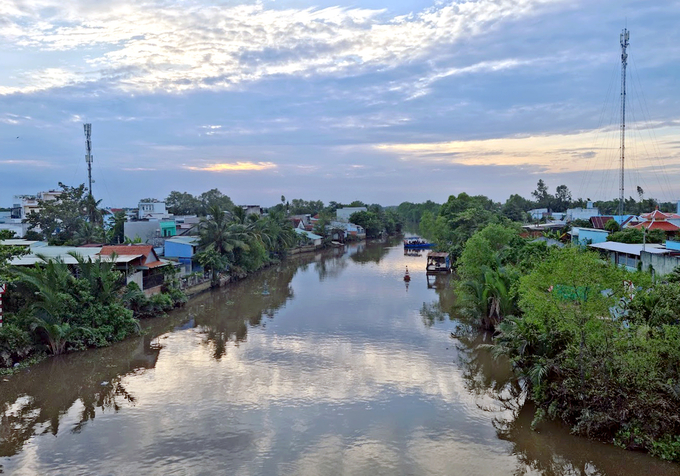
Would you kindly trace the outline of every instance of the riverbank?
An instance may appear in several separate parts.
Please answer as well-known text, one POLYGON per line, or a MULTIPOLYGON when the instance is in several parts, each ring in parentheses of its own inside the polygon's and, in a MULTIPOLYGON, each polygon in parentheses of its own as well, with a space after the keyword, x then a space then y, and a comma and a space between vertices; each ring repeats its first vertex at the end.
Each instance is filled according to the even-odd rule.
POLYGON ((504 476, 509 473, 547 475, 591 473, 624 476, 669 476, 677 474, 677 467, 638 453, 572 436, 567 428, 544 423, 538 432, 530 430, 533 407, 511 397, 516 381, 505 359, 496 360, 478 344, 491 342, 476 334, 470 340, 450 338, 461 323, 449 319, 455 276, 439 276, 436 288, 428 287, 424 256, 406 256, 398 239, 382 243, 372 241, 293 257, 216 291, 201 293, 163 318, 142 321, 145 333, 108 347, 50 358, 0 384, 0 467, 7 475, 29 471, 38 474, 112 474, 191 473, 197 466, 214 473, 309 474, 337 473, 368 474, 478 474, 504 476), (413 277, 408 286, 402 279, 405 264, 413 277))

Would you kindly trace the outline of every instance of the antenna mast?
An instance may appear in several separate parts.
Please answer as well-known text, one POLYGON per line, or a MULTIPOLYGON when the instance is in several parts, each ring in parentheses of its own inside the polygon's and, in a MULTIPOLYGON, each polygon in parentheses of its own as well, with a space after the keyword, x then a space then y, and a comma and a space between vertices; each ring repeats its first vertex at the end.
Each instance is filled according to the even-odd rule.
POLYGON ((627 60, 628 56, 626 50, 629 45, 629 32, 625 27, 620 36, 622 72, 621 75, 621 128, 620 151, 620 180, 619 215, 623 215, 624 211, 624 186, 625 144, 625 118, 626 96, 626 74, 627 60))
POLYGON ((89 186, 88 190, 91 197, 92 195, 92 165, 93 157, 91 153, 92 149, 91 138, 91 124, 87 122, 84 126, 84 131, 86 139, 86 154, 85 158, 88 166, 88 178, 89 186))

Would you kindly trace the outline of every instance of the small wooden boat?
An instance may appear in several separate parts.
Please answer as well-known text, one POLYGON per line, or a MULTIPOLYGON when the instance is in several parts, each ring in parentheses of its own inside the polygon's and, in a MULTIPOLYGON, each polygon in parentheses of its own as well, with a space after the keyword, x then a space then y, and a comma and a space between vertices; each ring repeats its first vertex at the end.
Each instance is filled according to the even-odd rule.
POLYGON ((451 266, 450 257, 448 253, 444 252, 430 252, 427 256, 426 274, 451 273, 451 266))
POLYGON ((417 237, 410 237, 403 240, 405 250, 406 249, 426 249, 434 247, 434 243, 430 243, 425 240, 421 238, 416 236, 417 237))

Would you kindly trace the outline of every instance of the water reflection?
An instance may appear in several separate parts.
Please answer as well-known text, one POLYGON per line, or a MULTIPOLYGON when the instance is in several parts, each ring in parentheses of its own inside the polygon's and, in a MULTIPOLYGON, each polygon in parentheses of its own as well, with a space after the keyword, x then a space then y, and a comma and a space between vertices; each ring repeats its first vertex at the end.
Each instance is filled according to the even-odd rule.
POLYGON ((9 378, 0 387, 0 456, 11 456, 20 452, 25 442, 37 433, 48 433, 55 435, 59 432, 61 417, 78 402, 81 408, 79 414, 70 431, 79 433, 88 422, 95 418, 96 409, 103 411, 117 411, 124 405, 134 405, 136 397, 126 390, 122 382, 123 377, 155 366, 161 347, 157 340, 148 336, 128 340, 110 348, 53 358, 36 366, 19 376, 9 378))
POLYGON ((547 425, 538 432, 529 431, 531 413, 507 362, 494 361, 485 346, 491 338, 448 318, 453 299, 452 276, 444 276, 430 289, 424 271, 424 258, 406 256, 392 241, 387 246, 371 243, 301 256, 227 288, 199 296, 167 318, 147 321, 148 335, 112 347, 50 360, 0 384, 2 419, 0 448, 6 470, 29 474, 284 474, 511 474, 672 474, 677 467, 664 465, 645 456, 593 444, 547 425), (403 272, 407 264, 413 278, 405 293, 403 272))

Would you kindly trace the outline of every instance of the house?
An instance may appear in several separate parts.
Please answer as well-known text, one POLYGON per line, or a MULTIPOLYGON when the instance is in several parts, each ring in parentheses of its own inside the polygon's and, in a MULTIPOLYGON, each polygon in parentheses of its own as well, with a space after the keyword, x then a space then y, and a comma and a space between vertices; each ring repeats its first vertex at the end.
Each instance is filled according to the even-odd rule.
POLYGON ((169 258, 176 259, 182 266, 182 270, 183 274, 188 274, 192 272, 196 272, 202 269, 196 262, 194 258, 198 250, 200 238, 196 236, 176 236, 166 240, 165 245, 164 254, 165 258, 169 258))
POLYGON ((246 216, 247 215, 253 214, 258 216, 262 215, 262 210, 261 206, 257 205, 242 205, 241 208, 243 208, 245 212, 246 216))
POLYGON ((97 254, 102 257, 110 257, 115 254, 116 258, 117 269, 125 271, 127 276, 127 283, 134 282, 149 296, 161 292, 161 287, 164 281, 164 274, 162 268, 171 264, 170 262, 164 260, 160 260, 152 245, 146 244, 140 244, 136 245, 103 246, 97 254))
POLYGON ((646 252, 648 262, 650 260, 649 256, 654 255, 667 255, 673 253, 663 245, 659 244, 632 244, 616 242, 603 242, 589 245, 590 248, 600 251, 604 255, 613 263, 632 271, 640 269, 645 270, 646 266, 641 260, 641 253, 646 252))
POLYGON ((323 237, 302 229, 296 228, 294 231, 299 235, 307 238, 307 244, 312 246, 318 247, 322 246, 323 237))
POLYGON ((583 246, 605 242, 609 233, 608 231, 593 228, 577 227, 573 227, 570 233, 571 235, 571 243, 583 246))
POLYGON ((345 207, 343 208, 338 208, 336 211, 336 220, 343 222, 349 222, 350 216, 355 213, 360 212, 366 212, 368 207, 345 207))
POLYGON ((533 209, 528 211, 528 212, 531 216, 532 220, 539 220, 549 215, 549 211, 548 208, 536 208, 538 209, 533 209))
POLYGON ((661 230, 665 232, 667 236, 675 236, 679 234, 680 230, 680 215, 669 213, 663 213, 657 209, 650 213, 641 215, 641 217, 644 221, 635 225, 632 225, 631 228, 651 230, 661 230))
POLYGON ((600 215, 598 208, 594 207, 592 201, 587 201, 587 208, 572 208, 567 210, 566 215, 566 221, 568 222, 576 220, 588 220, 592 217, 600 215))
POLYGON ((150 202, 139 202, 138 207, 138 220, 151 219, 156 219, 158 220, 169 217, 169 215, 167 211, 165 202, 157 201, 150 202))
POLYGON ((343 230, 345 237, 351 236, 357 239, 361 240, 366 238, 366 233, 364 228, 358 225, 352 223, 339 221, 332 221, 329 225, 330 229, 343 230))

